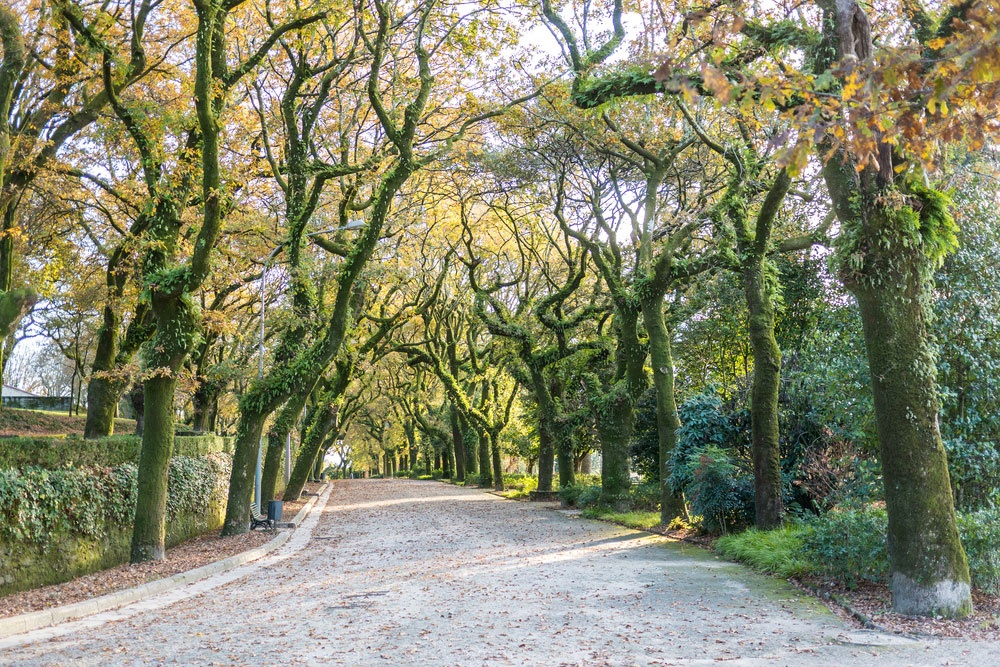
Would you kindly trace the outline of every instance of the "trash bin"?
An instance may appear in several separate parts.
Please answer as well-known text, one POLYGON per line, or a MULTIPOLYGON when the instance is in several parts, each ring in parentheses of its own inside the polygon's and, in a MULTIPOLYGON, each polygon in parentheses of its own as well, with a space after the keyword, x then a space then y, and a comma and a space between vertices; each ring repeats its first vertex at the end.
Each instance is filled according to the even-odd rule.
POLYGON ((275 522, 279 522, 282 520, 283 508, 283 501, 271 500, 268 505, 267 517, 269 521, 275 522))

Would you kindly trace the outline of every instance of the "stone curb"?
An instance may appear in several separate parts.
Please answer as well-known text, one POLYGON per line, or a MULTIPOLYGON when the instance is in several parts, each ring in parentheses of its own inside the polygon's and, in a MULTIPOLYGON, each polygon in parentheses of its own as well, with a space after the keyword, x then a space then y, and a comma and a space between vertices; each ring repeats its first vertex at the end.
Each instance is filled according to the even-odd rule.
MULTIPOLYGON (((159 594, 229 570, 257 559, 281 547, 290 538, 291 532, 282 532, 265 544, 255 548, 198 568, 88 600, 43 610, 0 619, 0 639, 42 628, 51 627, 70 620, 75 620, 148 599, 159 594)), ((279 527, 295 528, 300 524, 318 500, 319 494, 309 499, 296 515, 292 521, 279 523, 279 527)))

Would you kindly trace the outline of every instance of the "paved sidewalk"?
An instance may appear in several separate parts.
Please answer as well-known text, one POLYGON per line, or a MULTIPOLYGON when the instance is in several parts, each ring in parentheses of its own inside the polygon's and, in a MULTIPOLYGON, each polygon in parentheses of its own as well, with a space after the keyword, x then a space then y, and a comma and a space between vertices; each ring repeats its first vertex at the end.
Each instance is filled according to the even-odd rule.
POLYGON ((0 641, 0 665, 493 665, 598 666, 723 664, 730 665, 1000 665, 1000 646, 953 641, 916 641, 849 629, 823 606, 790 587, 713 558, 701 550, 610 525, 569 517, 546 506, 505 501, 486 493, 432 482, 361 480, 336 483, 328 502, 321 502, 285 546, 260 561, 117 611, 0 641))

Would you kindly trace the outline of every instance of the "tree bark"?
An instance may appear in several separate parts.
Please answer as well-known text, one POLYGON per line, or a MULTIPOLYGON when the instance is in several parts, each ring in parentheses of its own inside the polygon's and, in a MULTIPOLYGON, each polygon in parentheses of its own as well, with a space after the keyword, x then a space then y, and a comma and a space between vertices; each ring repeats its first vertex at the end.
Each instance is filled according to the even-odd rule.
MULTIPOLYGON (((932 271, 954 223, 944 197, 918 183, 898 182, 891 145, 878 141, 874 162, 858 170, 851 156, 839 150, 824 163, 823 175, 842 229, 838 239, 839 272, 846 288, 856 297, 860 310, 870 371, 888 517, 888 540, 893 608, 897 613, 965 617, 972 611, 969 568, 957 529, 947 462, 938 424, 938 403, 932 338, 929 331, 932 271)), ((853 0, 826 0, 820 4, 824 11, 824 41, 816 62, 818 72, 833 66, 830 53, 849 65, 872 59, 871 29, 864 10, 853 0)), ((829 145, 818 146, 821 157, 829 151, 829 145)))
POLYGON ((466 475, 466 454, 464 448, 464 439, 461 427, 457 408, 452 404, 450 404, 449 414, 453 447, 455 454, 455 465, 456 477, 458 481, 464 482, 466 475))
POLYGON ((484 431, 480 430, 478 437, 478 453, 480 472, 480 487, 488 488, 493 486, 494 477, 492 473, 492 468, 489 443, 489 437, 484 431))
POLYGON ((683 498, 673 492, 668 481, 670 476, 669 464, 676 442, 676 432, 680 425, 675 398, 672 354, 669 332, 665 322, 663 310, 663 296, 658 290, 651 299, 644 300, 642 307, 643 319, 648 336, 655 394, 660 480, 660 508, 661 524, 668 525, 674 518, 686 516, 683 498))
POLYGON ((131 546, 131 563, 165 559, 165 525, 168 470, 174 442, 173 398, 177 379, 166 375, 157 375, 144 382, 145 408, 145 425, 138 469, 138 487, 142 492, 137 499, 131 546))
POLYGON ((893 597, 893 607, 898 613, 963 617, 972 612, 968 563, 957 529, 950 479, 938 422, 939 408, 932 338, 929 329, 931 293, 929 282, 930 262, 919 249, 904 250, 906 233, 892 218, 869 208, 872 229, 878 229, 879 239, 868 244, 862 275, 844 279, 860 308, 872 386, 889 525, 890 586, 893 597))

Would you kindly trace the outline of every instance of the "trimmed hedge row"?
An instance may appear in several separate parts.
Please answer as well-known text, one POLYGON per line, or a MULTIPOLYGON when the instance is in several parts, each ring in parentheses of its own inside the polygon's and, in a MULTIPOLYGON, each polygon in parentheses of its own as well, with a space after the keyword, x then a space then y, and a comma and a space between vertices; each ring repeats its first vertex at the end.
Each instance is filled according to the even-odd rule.
MULTIPOLYGON (((133 435, 116 435, 100 439, 86 440, 76 437, 24 437, 0 439, 0 470, 33 467, 52 469, 93 466, 112 467, 130 463, 137 463, 141 446, 141 438, 133 435)), ((233 439, 212 434, 175 436, 174 456, 198 457, 214 453, 232 453, 233 439)))
MULTIPOLYGON (((1 595, 68 580, 77 576, 128 561, 137 485, 135 463, 125 463, 117 466, 54 470, 37 467, 0 471, 0 586, 1 595)), ((172 545, 222 526, 232 458, 223 452, 200 457, 175 456, 171 461, 168 482, 167 523, 167 546, 172 545)))

